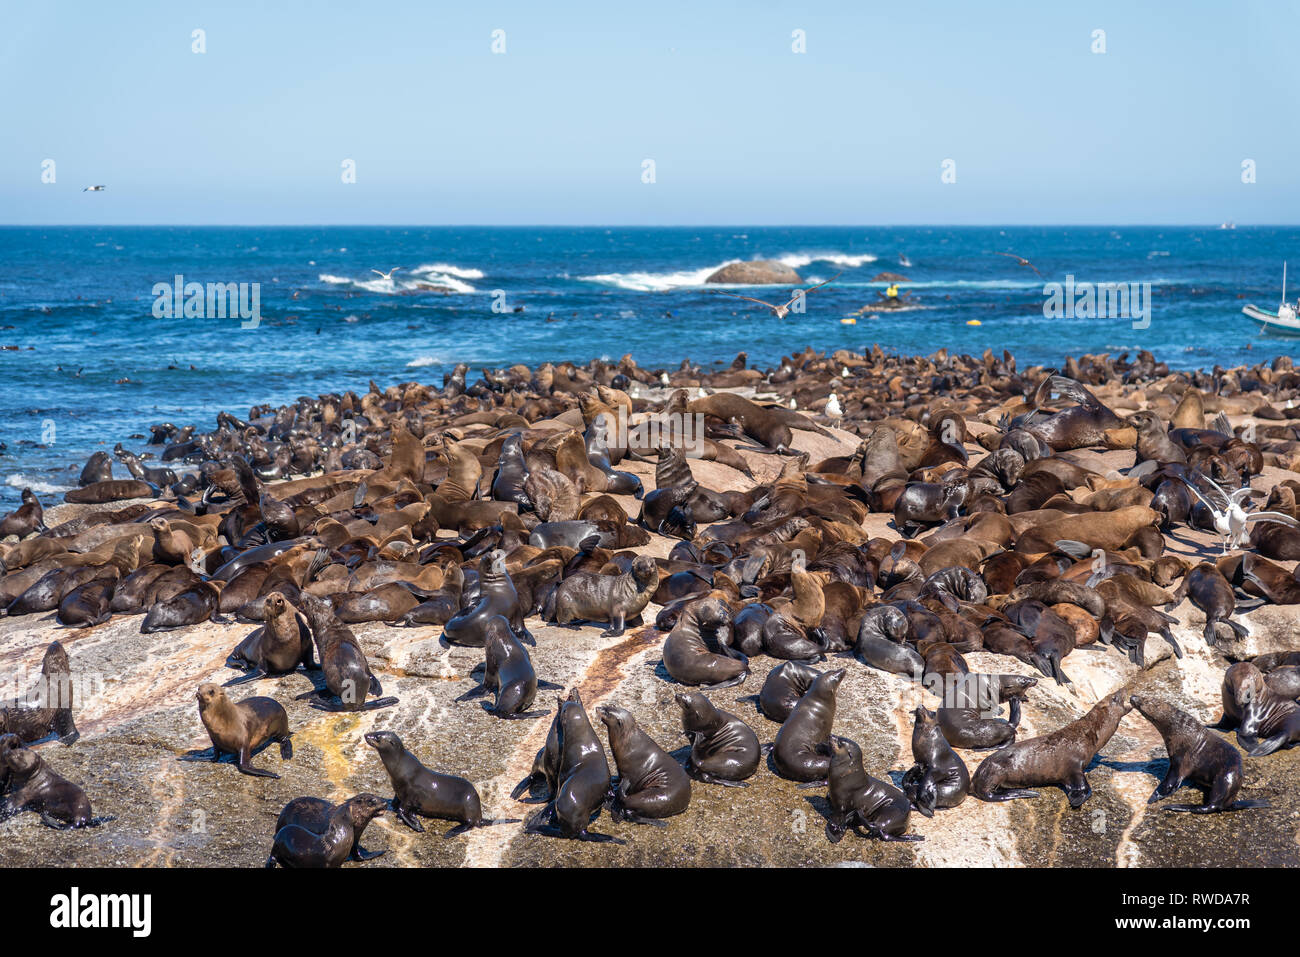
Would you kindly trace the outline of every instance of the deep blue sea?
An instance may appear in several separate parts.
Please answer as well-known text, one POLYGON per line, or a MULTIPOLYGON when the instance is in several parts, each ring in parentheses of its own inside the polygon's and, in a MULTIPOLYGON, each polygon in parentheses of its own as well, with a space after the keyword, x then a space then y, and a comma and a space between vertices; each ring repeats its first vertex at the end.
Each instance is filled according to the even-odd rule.
MULTIPOLYGON (((1300 264, 1300 228, 1030 227, 549 228, 446 227, 0 227, 0 346, 0 389, 0 509, 13 508, 22 485, 31 485, 48 502, 71 485, 88 454, 127 438, 164 419, 209 428, 222 408, 243 416, 252 404, 416 379, 441 386, 443 370, 461 361, 476 367, 632 354, 642 365, 728 362, 742 349, 757 364, 805 346, 929 353, 941 347, 972 353, 1009 348, 1021 363, 1059 364, 1064 354, 1147 349, 1176 368, 1234 365, 1296 350, 1296 340, 1262 338, 1239 310, 1247 301, 1276 308, 1284 258, 1300 264), (784 259, 809 283, 842 273, 832 284, 807 296, 807 312, 779 320, 762 308, 717 294, 703 279, 727 260, 759 258, 784 259), (1150 328, 1138 330, 1125 318, 1044 319, 1044 280, 1063 282, 1068 274, 1078 282, 1150 282, 1153 296, 1150 328), (155 318, 155 283, 172 283, 179 273, 187 283, 260 283, 261 325, 245 330, 237 318, 155 318), (871 279, 885 270, 902 273, 919 308, 844 324, 887 285, 871 279), (1011 252, 1031 260, 1043 278, 995 252, 1011 252), (370 271, 402 267, 387 280, 370 271)), ((779 302, 783 288, 730 290, 779 302)))

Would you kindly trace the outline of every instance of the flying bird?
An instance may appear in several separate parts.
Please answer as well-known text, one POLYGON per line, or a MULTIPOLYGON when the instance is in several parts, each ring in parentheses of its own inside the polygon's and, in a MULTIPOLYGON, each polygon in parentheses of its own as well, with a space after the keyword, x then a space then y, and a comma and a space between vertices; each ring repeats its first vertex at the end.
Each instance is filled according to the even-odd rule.
POLYGON ((106 189, 106 185, 94 185, 83 188, 83 192, 86 191, 102 191, 106 189))
POLYGON ((1249 486, 1237 489, 1229 494, 1211 478, 1196 470, 1191 471, 1196 480, 1184 483, 1213 514, 1215 530, 1221 535, 1223 554, 1231 547, 1238 548, 1248 545, 1247 527, 1250 523, 1260 521, 1278 523, 1300 528, 1300 522, 1285 513, 1269 511, 1247 513, 1242 504, 1253 491, 1249 486), (1204 489, 1197 487, 1201 480, 1209 487, 1204 489))
POLYGON ((392 274, 401 269, 403 267, 393 267, 386 273, 385 273, 375 269, 371 269, 372 272, 382 277, 383 279, 391 281, 392 279, 392 274))
POLYGON ((799 290, 784 304, 773 304, 756 298, 717 291, 718 294, 748 301, 763 305, 770 309, 778 319, 783 319, 789 315, 791 306, 803 296, 831 282, 842 273, 837 272, 834 276, 805 290, 799 290))
POLYGON ((1037 268, 1026 259, 1016 254, 1005 252, 989 251, 994 254, 1004 256, 1016 260, 1018 265, 1025 266, 1033 270, 1040 278, 1044 278, 1037 268))

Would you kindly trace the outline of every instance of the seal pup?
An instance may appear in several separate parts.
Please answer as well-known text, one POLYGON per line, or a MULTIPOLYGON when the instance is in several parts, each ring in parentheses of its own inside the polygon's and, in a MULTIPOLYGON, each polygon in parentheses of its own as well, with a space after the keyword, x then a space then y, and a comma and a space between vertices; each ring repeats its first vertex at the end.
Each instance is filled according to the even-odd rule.
POLYGON ((486 638, 484 670, 481 684, 457 698, 458 703, 490 693, 496 693, 495 705, 484 709, 497 717, 511 719, 542 718, 548 711, 526 711, 535 699, 539 682, 527 650, 515 636, 507 620, 500 616, 494 616, 482 626, 486 638))
POLYGON ((847 829, 853 828, 860 836, 888 841, 921 841, 924 837, 905 833, 912 806, 906 794, 891 784, 873 777, 864 770, 860 747, 848 738, 832 736, 820 746, 828 756, 828 800, 831 810, 826 827, 827 838, 833 843, 839 843, 847 829))
POLYGON ((1169 771, 1150 796, 1148 805, 1169 797, 1185 785, 1196 787, 1203 792, 1203 804, 1174 804, 1165 806, 1165 811, 1185 811, 1193 813, 1210 813, 1268 806, 1267 802, 1250 800, 1235 801, 1243 780, 1243 763, 1239 752, 1224 739, 1208 730, 1193 716, 1174 707, 1166 701, 1135 695, 1129 701, 1162 735, 1169 758, 1169 771))
POLYGON ((290 760, 294 754, 286 710, 274 699, 266 697, 251 697, 239 702, 232 702, 220 686, 205 681, 196 693, 200 718, 212 742, 212 762, 218 762, 224 752, 236 755, 236 766, 240 772, 252 776, 278 778, 279 774, 250 766, 251 755, 270 742, 279 742, 282 760, 290 760))
POLYGON ((0 704, 0 734, 15 734, 22 743, 30 744, 40 740, 53 732, 65 746, 75 743, 80 736, 72 715, 74 704, 73 685, 69 658, 61 642, 54 641, 47 648, 42 662, 41 675, 31 690, 23 697, 0 704))
POLYGON ((792 780, 824 785, 831 765, 831 755, 822 747, 830 737, 836 710, 836 692, 846 673, 844 667, 819 674, 779 730, 772 751, 773 761, 778 774, 792 780))
POLYGON ((464 778, 432 771, 425 766, 406 748, 398 735, 390 731, 372 731, 364 735, 365 742, 378 752, 394 788, 391 807, 396 816, 413 831, 423 832, 424 828, 414 816, 460 822, 444 834, 443 838, 451 838, 477 827, 519 822, 515 820, 483 818, 479 794, 474 785, 464 778))
POLYGON ((605 726, 618 773, 618 783, 610 795, 611 814, 615 821, 666 826, 662 819, 684 812, 689 804, 691 793, 690 778, 682 767, 641 729, 630 712, 620 707, 610 705, 596 707, 596 714, 605 726))
POLYGON ((582 574, 573 575, 560 582, 553 591, 553 621, 562 625, 577 621, 608 621, 611 625, 600 637, 614 637, 623 635, 627 620, 639 619, 659 583, 658 566, 653 557, 641 555, 634 559, 628 572, 620 575, 582 574))
POLYGON ((757 698, 758 710, 768 719, 782 724, 821 673, 806 663, 796 661, 788 661, 770 670, 757 698))
POLYGON ((1072 808, 1080 808, 1092 793, 1084 770, 1110 739, 1124 715, 1133 707, 1120 690, 1102 699, 1081 718, 1049 734, 1015 743, 992 754, 982 762, 972 779, 971 793, 982 801, 997 801, 1038 797, 1038 792, 1028 789, 1036 786, 1057 785, 1065 792, 1072 808))
POLYGON ((311 705, 319 710, 344 711, 374 710, 398 704, 398 698, 391 696, 384 698, 381 684, 371 671, 363 650, 350 629, 335 617, 329 602, 314 595, 302 594, 302 608, 308 619, 328 691, 337 698, 337 703, 329 702, 323 691, 315 690, 299 695, 297 700, 314 699, 311 705), (366 702, 367 694, 375 696, 375 700, 366 702))
POLYGON ((756 733, 738 716, 716 708, 704 694, 699 692, 683 692, 673 696, 682 711, 683 732, 692 745, 686 764, 686 773, 705 783, 736 787, 747 787, 746 779, 756 773, 761 757, 761 750, 756 733))
POLYGON ((0 759, 4 764, 8 782, 9 793, 0 807, 0 821, 25 811, 36 811, 46 826, 61 830, 97 826, 115 819, 111 817, 96 818, 84 789, 53 771, 39 754, 17 743, 16 736, 5 735, 0 741, 0 759))
POLYGON ((314 644, 306 618, 279 592, 274 591, 267 594, 264 604, 265 624, 256 629, 241 641, 227 658, 226 667, 245 670, 245 675, 227 681, 224 686, 228 687, 267 676, 275 676, 292 673, 301 665, 306 671, 318 668, 313 656, 314 644))
POLYGON ((673 679, 683 684, 701 686, 709 691, 741 684, 749 676, 748 659, 742 653, 732 650, 725 642, 721 644, 723 654, 712 651, 702 635, 703 630, 731 632, 731 619, 729 607, 721 599, 705 597, 685 606, 675 627, 665 639, 662 656, 664 668, 673 679))
POLYGON ((624 844, 624 840, 613 836, 589 831, 589 827, 608 797, 610 789, 610 772, 605 752, 588 718, 576 688, 560 704, 558 716, 558 759, 552 798, 526 824, 525 833, 585 841, 624 844))
POLYGON ((914 712, 915 721, 911 742, 913 756, 916 763, 904 774, 901 784, 913 807, 927 817, 932 817, 936 808, 945 809, 955 807, 964 801, 970 789, 969 773, 962 759, 955 753, 939 728, 937 715, 918 705, 914 712))
POLYGON ((272 869, 277 865, 288 868, 339 868, 346 861, 367 861, 383 855, 384 851, 370 852, 360 846, 361 836, 368 823, 389 809, 389 801, 369 793, 362 793, 336 806, 322 798, 300 797, 289 802, 279 815, 272 847, 265 866, 272 869))

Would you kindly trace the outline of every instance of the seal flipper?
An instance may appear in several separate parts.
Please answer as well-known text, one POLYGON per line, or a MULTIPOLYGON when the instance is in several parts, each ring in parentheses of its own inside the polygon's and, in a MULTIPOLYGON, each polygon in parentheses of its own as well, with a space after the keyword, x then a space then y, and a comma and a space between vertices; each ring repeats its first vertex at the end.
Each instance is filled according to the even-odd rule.
POLYGON ((418 833, 424 833, 424 826, 417 820, 411 812, 401 806, 395 797, 391 803, 392 810, 397 817, 412 830, 418 833))
MULTIPOLYGON (((1285 730, 1280 733, 1262 740, 1256 739, 1258 743, 1248 750, 1248 756, 1257 757, 1269 755, 1286 745, 1290 741, 1290 736, 1285 730)), ((1238 735, 1240 741, 1241 736, 1240 731, 1238 735)))
POLYGON ((1012 788, 1006 789, 998 788, 989 792, 987 796, 975 795, 986 801, 1006 801, 1016 799, 1021 799, 1036 798, 1040 796, 1039 792, 1031 790, 1019 788, 1012 788))
POLYGON ((362 847, 359 844, 354 846, 353 850, 348 860, 353 861, 362 862, 374 859, 384 855, 387 850, 370 851, 362 847))
POLYGON ((244 675, 233 678, 222 685, 223 688, 227 688, 257 680, 268 676, 266 672, 258 668, 247 670, 244 675))

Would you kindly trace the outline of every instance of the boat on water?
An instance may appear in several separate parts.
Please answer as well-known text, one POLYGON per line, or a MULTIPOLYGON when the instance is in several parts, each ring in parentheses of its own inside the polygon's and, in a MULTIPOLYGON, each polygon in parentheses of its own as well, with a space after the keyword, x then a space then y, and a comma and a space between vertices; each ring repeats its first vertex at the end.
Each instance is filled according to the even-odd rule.
POLYGON ((1242 311, 1245 315, 1259 323, 1263 332, 1271 332, 1285 335, 1300 336, 1300 320, 1297 316, 1296 307, 1286 302, 1286 263, 1284 263, 1281 301, 1276 311, 1272 312, 1252 304, 1245 306, 1242 311))

